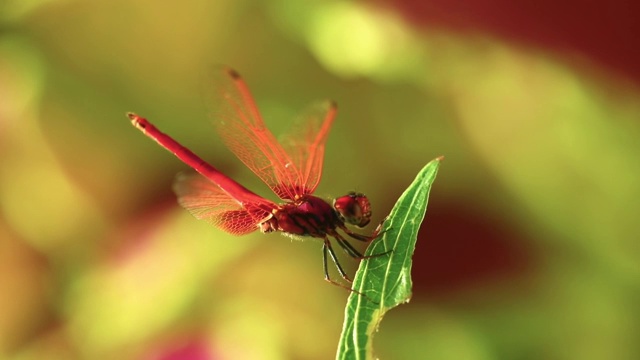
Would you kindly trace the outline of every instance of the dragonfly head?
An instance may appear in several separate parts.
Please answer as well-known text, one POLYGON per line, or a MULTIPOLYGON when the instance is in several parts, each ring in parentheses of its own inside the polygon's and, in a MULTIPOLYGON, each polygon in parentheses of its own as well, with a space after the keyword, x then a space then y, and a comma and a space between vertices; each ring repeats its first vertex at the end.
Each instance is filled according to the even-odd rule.
POLYGON ((335 199, 333 203, 333 207, 343 221, 349 224, 355 225, 359 227, 364 227, 370 222, 371 214, 370 204, 368 198, 362 193, 350 192, 346 195, 335 199))

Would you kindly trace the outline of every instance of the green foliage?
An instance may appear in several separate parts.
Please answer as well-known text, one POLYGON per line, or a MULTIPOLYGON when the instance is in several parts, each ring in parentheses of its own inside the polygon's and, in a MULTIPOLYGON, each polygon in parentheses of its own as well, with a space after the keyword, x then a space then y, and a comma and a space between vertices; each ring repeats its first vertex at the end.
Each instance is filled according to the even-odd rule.
POLYGON ((411 271, 412 259, 418 232, 426 211, 429 193, 436 176, 442 158, 438 158, 428 163, 420 172, 412 183, 400 197, 384 224, 382 235, 368 247, 365 256, 374 256, 361 262, 353 283, 354 292, 350 295, 345 312, 345 319, 336 359, 369 359, 373 357, 372 337, 385 313, 392 308, 409 301, 412 293, 411 271))

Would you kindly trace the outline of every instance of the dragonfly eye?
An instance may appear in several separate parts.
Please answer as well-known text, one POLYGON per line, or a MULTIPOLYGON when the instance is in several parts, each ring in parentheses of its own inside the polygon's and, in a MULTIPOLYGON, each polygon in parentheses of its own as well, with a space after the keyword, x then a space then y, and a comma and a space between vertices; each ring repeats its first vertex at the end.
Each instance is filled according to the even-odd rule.
POLYGON ((369 200, 365 195, 360 193, 350 192, 349 194, 335 199, 333 204, 334 208, 342 220, 347 223, 361 227, 366 226, 370 221, 371 213, 369 200))

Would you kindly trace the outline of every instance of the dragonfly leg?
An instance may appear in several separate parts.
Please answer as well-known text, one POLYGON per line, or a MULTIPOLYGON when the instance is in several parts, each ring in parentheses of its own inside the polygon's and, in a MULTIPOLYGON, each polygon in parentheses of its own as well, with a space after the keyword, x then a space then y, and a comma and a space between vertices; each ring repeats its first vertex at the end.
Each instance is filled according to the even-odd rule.
POLYGON ((360 260, 387 255, 394 251, 392 249, 381 253, 369 255, 364 256, 351 245, 347 240, 343 238, 337 233, 335 236, 339 244, 342 246, 346 253, 355 259, 360 260))
POLYGON ((340 264, 338 259, 334 251, 328 238, 324 238, 323 249, 323 265, 325 280, 336 285, 344 287, 344 286, 330 279, 327 263, 327 252, 328 252, 338 271, 342 278, 351 283, 352 281, 347 275, 340 264))
MULTIPOLYGON (((382 253, 375 254, 364 256, 357 251, 343 238, 336 234, 336 237, 339 243, 351 257, 361 260, 385 255, 392 253, 394 249, 391 249, 382 253), (354 257, 354 254, 359 255, 354 257), (353 250, 355 253, 350 252, 353 250)), ((382 223, 381 223, 376 230, 372 236, 367 236, 360 234, 354 232, 345 227, 340 227, 346 234, 355 239, 360 241, 367 242, 371 241, 380 236, 389 229, 380 230, 382 223)))
POLYGON ((371 241, 377 237, 377 233, 376 236, 368 236, 353 232, 348 228, 345 226, 340 226, 341 231, 342 230, 348 235, 354 239, 359 240, 357 241, 367 242, 371 241))
POLYGON ((340 227, 346 234, 355 239, 364 242, 369 242, 377 238, 386 232, 389 229, 386 229, 381 231, 379 230, 381 226, 379 225, 375 232, 371 235, 370 236, 364 235, 354 232, 345 226, 341 227, 340 227))
POLYGON ((364 235, 354 232, 345 226, 339 226, 341 230, 343 230, 346 234, 355 239, 361 241, 365 242, 369 242, 379 237, 390 229, 383 229, 384 222, 388 219, 388 215, 380 222, 374 231, 372 235, 364 235))
POLYGON ((377 303, 370 299, 364 294, 360 292, 342 284, 337 282, 330 278, 328 270, 327 261, 327 252, 328 252, 335 264, 342 278, 352 284, 352 281, 346 274, 339 263, 336 255, 332 248, 329 238, 325 238, 323 245, 323 268, 326 281, 330 283, 362 296, 377 304, 377 303))
POLYGON ((387 229, 383 230, 383 226, 389 217, 389 215, 386 216, 386 217, 382 219, 376 228, 373 233, 373 237, 376 238, 381 235, 388 230, 390 229, 387 229))
POLYGON ((344 249, 347 254, 353 258, 358 259, 362 259, 363 255, 356 249, 345 239, 339 234, 337 232, 333 234, 332 234, 336 239, 337 240, 339 245, 344 249))

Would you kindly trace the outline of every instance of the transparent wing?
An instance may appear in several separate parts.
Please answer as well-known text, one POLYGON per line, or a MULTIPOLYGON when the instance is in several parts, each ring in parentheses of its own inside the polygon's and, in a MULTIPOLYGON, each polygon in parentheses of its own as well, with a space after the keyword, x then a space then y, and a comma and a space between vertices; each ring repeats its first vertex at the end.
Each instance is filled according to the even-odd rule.
POLYGON ((259 229, 258 225, 271 216, 270 208, 277 206, 268 200, 264 199, 259 203, 246 204, 243 206, 213 183, 199 174, 178 174, 173 187, 178 197, 178 202, 198 219, 202 219, 227 232, 236 235, 243 235, 259 229))
POLYGON ((292 162, 299 172, 301 177, 300 183, 304 188, 305 193, 312 193, 316 188, 321 178, 324 155, 325 144, 332 124, 337 112, 337 107, 335 103, 331 101, 325 101, 308 107, 295 121, 289 131, 280 138, 280 142, 283 146, 285 150, 290 156, 292 162))
MULTIPOLYGON (((309 143, 309 137, 300 140, 289 147, 294 153, 293 157, 279 144, 273 134, 267 129, 247 86, 238 73, 229 68, 222 68, 213 79, 214 88, 208 94, 208 102, 212 108, 211 114, 217 130, 228 148, 249 168, 259 177, 282 199, 288 199, 292 200, 309 193, 314 189, 315 185, 310 187, 307 182, 312 181, 317 185, 316 175, 319 179, 320 172, 316 170, 317 164, 322 165, 322 151, 328 128, 318 141, 314 136, 309 143), (304 160, 306 156, 303 143, 313 146, 313 157, 317 160, 304 160)), ((317 128, 322 130, 322 126, 312 125, 302 129, 301 133, 305 134, 317 128)))

